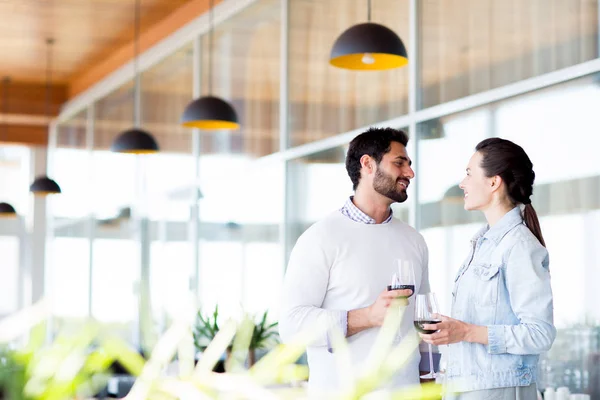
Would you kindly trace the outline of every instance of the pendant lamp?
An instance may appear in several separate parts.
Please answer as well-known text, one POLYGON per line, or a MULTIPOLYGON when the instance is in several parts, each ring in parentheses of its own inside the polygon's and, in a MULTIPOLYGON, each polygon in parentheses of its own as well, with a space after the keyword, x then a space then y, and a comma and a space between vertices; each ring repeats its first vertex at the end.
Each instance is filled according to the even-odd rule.
POLYGON ((402 67, 408 63, 407 52, 401 39, 390 29, 382 25, 371 22, 371 0, 368 0, 368 22, 355 25, 349 28, 338 37, 333 46, 330 57, 330 64, 336 67, 351 70, 384 70, 402 67))
POLYGON ((16 211, 14 207, 8 203, 2 202, 0 202, 0 218, 13 218, 17 216, 17 215, 16 211))
POLYGON ((181 126, 206 130, 233 129, 237 129, 239 125, 237 114, 235 110, 230 103, 218 97, 212 95, 212 69, 213 37, 213 0, 211 0, 209 6, 209 39, 208 88, 209 95, 201 97, 189 103, 185 109, 181 118, 181 126))
POLYGON ((57 194, 61 193, 61 189, 57 183, 53 180, 46 176, 38 176, 34 181, 30 187, 30 191, 37 195, 43 196, 53 194, 57 194))
MULTIPOLYGON (((38 176, 34 181, 30 187, 30 192, 37 196, 43 196, 62 193, 58 184, 53 180, 46 176, 38 176)), ((47 78, 46 101, 46 114, 49 118, 50 112, 50 104, 51 82, 51 54, 52 56, 51 48, 54 42, 53 38, 48 38, 47 41, 47 78)))
POLYGON ((152 135, 139 127, 140 123, 140 87, 139 83, 138 62, 140 19, 140 0, 135 1, 134 57, 133 61, 134 67, 134 104, 133 111, 134 127, 121 133, 113 142, 111 147, 111 151, 120 153, 143 154, 155 153, 159 151, 158 144, 152 135))

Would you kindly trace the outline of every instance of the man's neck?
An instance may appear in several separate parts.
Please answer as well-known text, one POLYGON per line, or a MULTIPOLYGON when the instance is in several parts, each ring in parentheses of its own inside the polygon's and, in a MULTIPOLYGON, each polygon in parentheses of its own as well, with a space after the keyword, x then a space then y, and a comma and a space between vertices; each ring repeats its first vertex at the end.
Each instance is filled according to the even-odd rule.
POLYGON ((377 224, 381 224, 389 217, 391 201, 377 193, 370 195, 357 190, 352 200, 353 200, 354 205, 367 215, 375 220, 377 224))

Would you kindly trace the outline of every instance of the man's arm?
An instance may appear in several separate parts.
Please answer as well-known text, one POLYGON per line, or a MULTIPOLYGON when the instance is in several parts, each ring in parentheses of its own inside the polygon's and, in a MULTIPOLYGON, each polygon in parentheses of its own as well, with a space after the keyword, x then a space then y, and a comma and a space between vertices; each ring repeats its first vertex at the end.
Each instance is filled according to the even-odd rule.
MULTIPOLYGON (((299 238, 291 254, 282 289, 282 305, 279 323, 279 329, 282 340, 287 343, 298 333, 311 329, 320 328, 319 324, 325 324, 329 326, 337 326, 345 335, 347 310, 326 310, 321 307, 328 289, 330 264, 334 261, 329 260, 325 250, 320 246, 320 242, 312 236, 313 232, 308 231, 299 238)), ((314 346, 327 346, 329 341, 325 332, 311 344, 314 346)))
POLYGON ((349 311, 347 318, 347 331, 346 336, 349 337, 362 331, 368 329, 381 326, 385 318, 388 309, 394 300, 400 298, 400 304, 407 302, 405 298, 411 295, 412 291, 409 289, 402 290, 384 291, 380 294, 375 302, 371 306, 359 309, 349 311))
POLYGON ((374 326, 370 319, 369 312, 369 307, 365 307, 367 308, 363 308, 349 311, 347 318, 347 331, 346 336, 349 337, 364 330, 372 328, 374 326))

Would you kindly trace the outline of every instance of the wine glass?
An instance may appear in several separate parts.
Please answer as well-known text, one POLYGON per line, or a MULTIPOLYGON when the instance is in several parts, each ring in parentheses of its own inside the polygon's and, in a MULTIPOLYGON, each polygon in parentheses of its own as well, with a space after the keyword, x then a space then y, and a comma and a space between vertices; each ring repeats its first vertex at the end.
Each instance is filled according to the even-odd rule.
POLYGON ((406 298, 410 297, 414 294, 415 288, 415 277, 414 270, 411 263, 408 261, 400 259, 396 261, 397 265, 397 271, 393 275, 391 284, 387 286, 388 291, 392 290, 396 290, 409 289, 413 292, 408 296, 406 298))
MULTIPOLYGON (((424 329, 423 324, 436 324, 442 321, 433 317, 434 314, 439 314, 439 310, 435 294, 432 292, 424 294, 418 294, 416 298, 415 312, 414 325, 417 330, 418 331, 425 334, 431 334, 437 332, 437 330, 424 329)), ((432 345, 428 343, 429 349, 429 356, 430 372, 427 374, 420 377, 424 379, 435 379, 438 375, 434 370, 432 352, 432 345)))

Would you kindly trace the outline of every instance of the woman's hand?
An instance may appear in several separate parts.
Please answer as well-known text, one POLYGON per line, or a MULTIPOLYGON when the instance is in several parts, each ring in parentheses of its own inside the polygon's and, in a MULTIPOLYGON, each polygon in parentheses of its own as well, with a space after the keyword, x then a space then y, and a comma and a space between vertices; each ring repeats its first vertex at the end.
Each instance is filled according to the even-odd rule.
POLYGON ((487 327, 475 325, 441 315, 434 315, 434 318, 441 320, 442 322, 435 324, 424 324, 423 327, 428 330, 439 330, 432 334, 425 334, 419 333, 420 337, 427 343, 434 345, 443 345, 456 343, 464 341, 484 344, 488 345, 487 331, 487 327))

